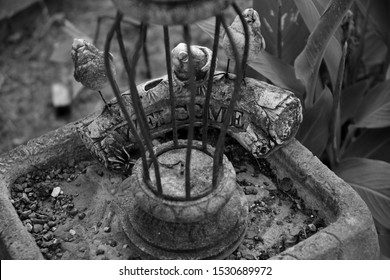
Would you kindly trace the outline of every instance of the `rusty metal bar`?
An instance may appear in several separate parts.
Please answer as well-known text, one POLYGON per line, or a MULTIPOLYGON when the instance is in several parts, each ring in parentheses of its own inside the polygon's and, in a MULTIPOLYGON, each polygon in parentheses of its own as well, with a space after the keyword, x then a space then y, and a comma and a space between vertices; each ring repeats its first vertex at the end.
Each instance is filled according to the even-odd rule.
POLYGON ((173 141, 176 148, 178 144, 177 126, 176 121, 176 99, 175 95, 173 91, 173 83, 172 72, 171 55, 170 42, 168 25, 163 27, 164 31, 164 40, 166 59, 167 72, 169 85, 170 100, 171 110, 172 127, 173 133, 173 141))
POLYGON ((196 93, 195 82, 194 59, 193 54, 191 50, 191 37, 190 30, 188 25, 184 25, 183 28, 185 42, 187 46, 188 58, 188 70, 190 75, 189 82, 190 93, 191 93, 189 108, 189 122, 187 138, 186 164, 185 167, 185 181, 186 199, 190 199, 191 184, 190 179, 191 151, 192 153, 192 143, 194 135, 195 111, 195 99, 196 93))
POLYGON ((215 31, 213 47, 213 55, 212 57, 210 69, 208 81, 205 101, 203 113, 203 126, 202 145, 204 150, 208 149, 207 148, 208 128, 208 121, 210 102, 211 94, 213 85, 215 69, 216 69, 216 63, 219 44, 220 27, 221 21, 221 15, 217 15, 219 16, 216 16, 215 31))
POLYGON ((114 22, 107 35, 104 50, 104 60, 106 71, 107 76, 109 81, 117 100, 121 110, 129 126, 130 130, 134 137, 140 150, 143 164, 144 172, 145 179, 150 180, 149 171, 147 167, 147 162, 146 157, 145 148, 140 137, 132 120, 126 108, 126 106, 122 97, 118 86, 115 80, 110 66, 109 55, 110 47, 111 43, 115 30, 120 23, 121 19, 122 19, 122 15, 118 13, 118 14, 114 22))
MULTIPOLYGON (((238 15, 242 23, 244 29, 245 43, 243 55, 242 60, 242 67, 243 71, 245 71, 247 63, 247 61, 249 53, 249 39, 250 34, 249 33, 249 29, 247 24, 238 5, 234 2, 231 4, 235 11, 238 15)), ((244 78, 246 77, 244 76, 243 76, 244 78)))
POLYGON ((147 31, 146 29, 143 44, 143 52, 144 60, 146 68, 146 77, 149 79, 151 79, 152 75, 150 66, 148 50, 147 51, 147 46, 146 42, 147 38, 147 31))
MULTIPOLYGON (((123 41, 120 24, 120 19, 119 19, 116 27, 117 37, 122 57, 127 74, 133 106, 134 111, 137 118, 139 129, 140 127, 141 134, 144 139, 145 144, 149 152, 149 155, 154 166, 155 172, 156 181, 157 189, 157 194, 161 196, 163 192, 161 183, 161 179, 158 162, 156 156, 153 151, 152 140, 142 103, 140 99, 138 91, 135 83, 136 67, 145 38, 146 30, 146 25, 142 24, 141 25, 140 35, 136 44, 135 49, 132 60, 131 66, 130 66, 123 41)), ((117 13, 117 18, 121 17, 120 12, 117 13)), ((145 168, 143 172, 147 172, 145 168)))
POLYGON ((240 62, 240 55, 238 51, 237 47, 234 43, 232 35, 227 25, 224 17, 222 17, 222 24, 231 43, 235 59, 236 77, 234 84, 234 88, 230 102, 227 109, 223 123, 221 127, 220 133, 217 141, 213 165, 213 187, 217 186, 218 177, 219 173, 219 169, 222 164, 224 143, 228 126, 231 120, 234 110, 235 105, 239 94, 243 77, 243 70, 246 64, 249 50, 249 32, 247 24, 240 11, 237 5, 235 3, 231 4, 239 16, 241 21, 244 28, 245 42, 244 53, 240 62))

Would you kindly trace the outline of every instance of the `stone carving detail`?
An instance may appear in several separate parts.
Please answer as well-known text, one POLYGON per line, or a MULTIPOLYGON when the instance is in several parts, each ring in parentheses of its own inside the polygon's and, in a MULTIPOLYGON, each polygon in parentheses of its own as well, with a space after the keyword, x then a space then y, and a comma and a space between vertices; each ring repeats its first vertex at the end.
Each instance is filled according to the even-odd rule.
MULTIPOLYGON (((242 84, 235 110, 229 125, 228 133, 256 157, 265 157, 294 137, 302 120, 302 110, 300 100, 291 92, 251 78, 246 78, 245 86, 242 84)), ((115 99, 110 102, 110 109, 111 113, 104 110, 93 120, 87 124, 79 124, 78 132, 83 142, 93 155, 109 169, 126 173, 136 157, 135 153, 136 149, 134 138, 115 99)), ((160 136, 172 129, 172 118, 170 108, 168 81, 167 75, 142 84, 137 87, 147 118, 152 137, 160 136)), ((217 128, 221 127, 234 87, 235 76, 231 74, 227 76, 217 72, 215 76, 208 115, 209 125, 217 128)), ((176 120, 178 128, 188 126, 189 118, 189 112, 188 108, 191 93, 187 84, 174 83, 174 93, 176 97, 176 120)), ((205 102, 205 96, 202 90, 198 90, 195 99, 195 125, 201 125, 203 116, 203 106, 205 102)), ((127 91, 122 94, 133 121, 137 128, 137 121, 133 111, 130 93, 127 91)))

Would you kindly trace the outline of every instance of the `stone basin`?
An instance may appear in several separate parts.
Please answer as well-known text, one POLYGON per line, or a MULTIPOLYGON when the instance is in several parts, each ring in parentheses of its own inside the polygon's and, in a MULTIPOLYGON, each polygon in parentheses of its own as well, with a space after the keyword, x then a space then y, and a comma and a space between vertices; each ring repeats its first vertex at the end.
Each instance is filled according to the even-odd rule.
MULTIPOLYGON (((379 249, 377 237, 372 217, 366 205, 354 190, 325 166, 309 151, 294 139, 261 162, 269 172, 254 176, 247 176, 253 173, 251 167, 236 169, 238 185, 246 191, 257 187, 254 196, 248 196, 249 207, 258 209, 259 215, 267 211, 268 206, 276 210, 269 220, 255 225, 262 227, 263 236, 255 236, 254 229, 249 227, 244 242, 248 243, 249 238, 258 242, 258 246, 263 246, 271 232, 283 233, 279 224, 287 224, 287 233, 293 230, 291 225, 296 225, 302 229, 297 235, 308 234, 307 238, 290 241, 284 238, 275 254, 265 255, 264 259, 374 259, 378 257, 379 249), (311 228, 315 221, 303 215, 313 213, 316 219, 321 221, 321 227, 311 228), (282 195, 276 200, 266 199, 266 195, 274 196, 275 191, 282 195), (295 208, 295 215, 282 212, 295 208)), ((82 166, 74 179, 65 179, 56 184, 61 187, 64 196, 73 195, 73 207, 79 209, 74 217, 65 218, 53 235, 61 235, 63 247, 67 253, 58 255, 56 259, 101 259, 137 258, 120 227, 111 211, 110 198, 129 183, 127 179, 106 169, 93 160, 76 132, 76 127, 83 123, 90 123, 95 115, 65 126, 35 139, 0 156, 0 259, 44 259, 41 249, 33 237, 34 229, 30 233, 15 209, 11 194, 17 179, 37 170, 54 170, 57 165, 82 166), (86 213, 86 217, 81 220, 79 213, 86 213), (78 247, 71 242, 76 239, 78 247), (113 245, 111 237, 116 239, 113 245), (105 234, 111 236, 106 239, 105 234), (79 204, 87 202, 84 206, 79 204)), ((244 256, 233 255, 228 259, 239 259, 244 256)), ((58 206, 48 205, 54 209, 58 206)), ((255 259, 263 259, 256 255, 255 259)))

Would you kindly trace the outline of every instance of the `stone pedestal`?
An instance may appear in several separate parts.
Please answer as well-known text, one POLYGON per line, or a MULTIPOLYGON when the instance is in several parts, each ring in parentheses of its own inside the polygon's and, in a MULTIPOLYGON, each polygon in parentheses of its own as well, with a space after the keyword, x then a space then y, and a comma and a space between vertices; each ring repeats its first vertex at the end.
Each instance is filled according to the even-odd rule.
POLYGON ((133 179, 118 200, 118 210, 125 232, 133 244, 149 258, 170 259, 192 259, 223 258, 235 250, 244 236, 247 222, 248 206, 244 194, 236 187, 235 170, 225 156, 216 188, 212 188, 212 180, 213 150, 210 146, 206 152, 202 151, 201 143, 194 142, 190 171, 191 175, 191 198, 186 198, 184 175, 184 167, 186 155, 186 141, 179 141, 179 145, 175 148, 172 142, 165 143, 157 148, 156 152, 160 167, 163 192, 162 196, 157 195, 153 166, 150 167, 151 183, 145 183, 141 160, 137 162, 133 170, 133 179))

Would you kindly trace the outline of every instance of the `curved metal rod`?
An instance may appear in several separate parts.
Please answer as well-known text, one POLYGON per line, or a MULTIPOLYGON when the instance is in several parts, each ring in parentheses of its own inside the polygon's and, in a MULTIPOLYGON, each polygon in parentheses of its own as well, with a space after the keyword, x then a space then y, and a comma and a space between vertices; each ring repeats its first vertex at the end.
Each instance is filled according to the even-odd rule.
POLYGON ((219 168, 222 164, 224 143, 228 126, 231 120, 234 110, 235 105, 240 91, 243 77, 243 68, 245 67, 248 55, 249 49, 249 30, 247 24, 238 7, 234 2, 233 7, 239 15, 241 21, 244 28, 245 42, 244 53, 241 62, 240 59, 240 55, 238 51, 237 47, 234 43, 232 35, 227 25, 224 17, 222 17, 222 24, 231 43, 235 59, 236 77, 234 84, 234 88, 230 102, 227 109, 217 142, 215 151, 215 155, 213 165, 213 187, 215 188, 217 185, 219 170, 219 168))
POLYGON ((240 9, 236 3, 234 2, 231 4, 235 11, 238 15, 242 23, 244 29, 244 33, 245 41, 244 50, 242 60, 242 68, 244 72, 245 70, 249 53, 249 41, 250 37, 249 30, 247 23, 244 18, 240 9))
POLYGON ((144 41, 145 41, 146 27, 142 22, 141 26, 141 30, 140 35, 136 44, 135 50, 133 55, 132 62, 131 66, 130 66, 125 49, 122 37, 120 25, 120 20, 116 28, 117 33, 117 37, 121 52, 122 57, 127 74, 133 106, 134 111, 137 118, 139 129, 140 127, 141 134, 144 139, 145 144, 149 152, 149 155, 154 166, 155 172, 156 181, 157 189, 157 194, 161 196, 163 192, 161 182, 161 178, 160 174, 158 161, 156 156, 153 150, 152 142, 152 138, 149 129, 142 103, 140 99, 136 84, 135 83, 135 71, 136 67, 144 41))
POLYGON ((208 81, 205 101, 203 113, 203 126, 202 145, 204 150, 208 149, 207 148, 208 128, 208 121, 210 101, 214 78, 214 72, 215 74, 217 56, 219 44, 220 27, 221 21, 221 15, 217 15, 216 18, 215 31, 213 47, 213 52, 210 69, 208 81))
POLYGON ((147 166, 145 148, 133 122, 126 108, 126 106, 122 97, 118 86, 113 76, 110 64, 109 57, 110 46, 115 30, 120 23, 121 19, 122 19, 122 15, 118 13, 118 14, 114 22, 107 35, 105 43, 104 52, 104 61, 106 70, 106 74, 117 100, 121 110, 135 139, 140 150, 143 164, 144 171, 144 175, 149 181, 149 172, 147 166))
POLYGON ((185 43, 186 43, 187 47, 189 66, 188 68, 190 76, 189 79, 189 85, 191 96, 190 95, 189 114, 189 124, 187 138, 186 165, 185 163, 185 182, 186 198, 190 199, 191 184, 190 179, 190 171, 192 148, 192 143, 194 135, 195 111, 195 99, 196 93, 195 82, 194 59, 193 54, 190 47, 191 45, 191 37, 190 30, 188 25, 184 25, 183 27, 185 43))
POLYGON ((173 138, 174 146, 177 147, 178 145, 177 125, 176 122, 176 97, 173 91, 173 83, 172 72, 171 55, 170 44, 169 31, 168 26, 163 26, 164 32, 164 43, 165 47, 166 63, 169 86, 169 87, 171 111, 172 127, 173 133, 173 138))

